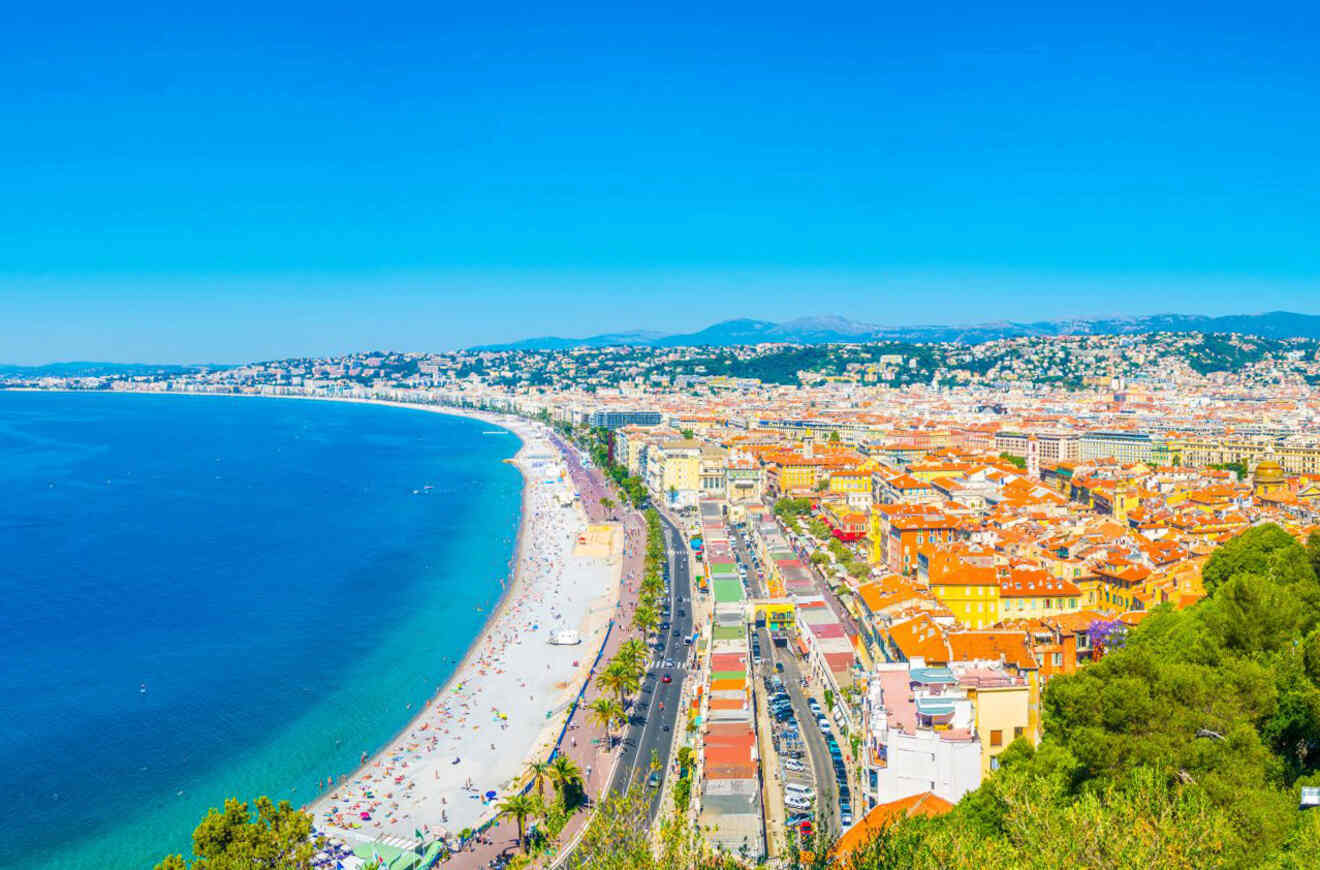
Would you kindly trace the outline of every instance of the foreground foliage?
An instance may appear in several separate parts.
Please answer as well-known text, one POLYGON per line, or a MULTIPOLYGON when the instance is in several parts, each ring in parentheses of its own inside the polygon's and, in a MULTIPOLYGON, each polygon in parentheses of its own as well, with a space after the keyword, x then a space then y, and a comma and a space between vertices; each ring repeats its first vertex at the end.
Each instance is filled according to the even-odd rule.
POLYGON ((247 803, 231 798, 226 800, 223 812, 213 807, 193 833, 193 849, 197 858, 189 865, 181 855, 168 856, 155 866, 158 870, 225 870, 252 870, 257 867, 272 870, 309 870, 316 848, 311 838, 312 816, 294 809, 286 800, 276 804, 265 797, 256 799, 256 818, 252 817, 247 803))

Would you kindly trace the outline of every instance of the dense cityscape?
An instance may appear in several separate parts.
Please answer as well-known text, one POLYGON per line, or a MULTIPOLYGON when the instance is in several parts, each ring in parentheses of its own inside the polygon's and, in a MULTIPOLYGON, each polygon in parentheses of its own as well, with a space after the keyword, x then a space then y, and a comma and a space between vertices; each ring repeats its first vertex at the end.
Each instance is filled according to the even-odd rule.
MULTIPOLYGON (((1320 691, 1311 682, 1316 601, 1292 583, 1320 590, 1302 545, 1315 560, 1320 522, 1320 342, 1239 335, 1159 334, 1015 338, 975 344, 886 342, 856 344, 377 353, 182 370, 5 374, 6 388, 322 397, 477 409, 547 423, 611 480, 618 502, 654 507, 681 529, 693 579, 693 644, 679 722, 651 785, 724 859, 835 862, 866 853, 867 866, 926 866, 876 863, 910 816, 964 819, 911 835, 946 857, 965 847, 986 850, 986 866, 1016 866, 1024 843, 1008 834, 949 832, 996 800, 1000 822, 1011 818, 1023 795, 1066 767, 1057 805, 1173 763, 1196 798, 1162 792, 1150 799, 1178 819, 1180 853, 1197 867, 1197 826, 1224 826, 1222 847, 1252 865, 1288 866, 1288 837, 1306 837, 1287 814, 1320 799, 1308 786, 1320 755, 1320 691), (1255 700, 1226 700, 1221 680, 1248 679, 1269 687, 1255 700), (1215 652, 1163 646, 1195 625, 1215 652), (1005 765, 1036 778, 1018 782, 997 773, 1005 765)), ((1157 848, 1128 832, 1103 848, 1157 848)), ((655 630, 666 636, 674 618, 667 608, 655 630)))

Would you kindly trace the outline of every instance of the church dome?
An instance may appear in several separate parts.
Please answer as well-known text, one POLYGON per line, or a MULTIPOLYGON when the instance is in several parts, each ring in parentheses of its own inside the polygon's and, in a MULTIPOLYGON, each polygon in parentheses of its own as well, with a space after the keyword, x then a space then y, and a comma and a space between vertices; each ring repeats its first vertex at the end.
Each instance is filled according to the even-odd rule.
POLYGON ((1272 460, 1267 460, 1262 462, 1256 467, 1253 480, 1257 484, 1276 484, 1284 482, 1285 478, 1284 472, 1281 466, 1276 462, 1272 460))

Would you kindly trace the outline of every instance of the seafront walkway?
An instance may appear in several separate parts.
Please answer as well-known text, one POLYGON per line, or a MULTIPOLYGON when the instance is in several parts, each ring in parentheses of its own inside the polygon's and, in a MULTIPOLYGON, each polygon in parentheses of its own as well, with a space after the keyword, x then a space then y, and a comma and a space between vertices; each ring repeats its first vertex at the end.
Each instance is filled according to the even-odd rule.
MULTIPOLYGON (((638 635, 631 625, 632 614, 637 605, 645 550, 646 526, 644 517, 638 511, 618 509, 610 513, 601 504, 601 498, 621 499, 611 490, 599 468, 586 469, 582 466, 575 451, 556 435, 551 438, 562 454, 585 511, 592 522, 621 521, 625 532, 619 601, 614 614, 615 626, 606 643, 601 659, 602 665, 615 655, 626 640, 638 635)), ((583 773, 585 792, 592 801, 600 797, 609 783, 614 761, 619 749, 609 752, 596 742, 604 739, 604 729, 590 721, 580 708, 570 719, 558 751, 571 758, 583 773)), ((443 864, 447 867, 484 867, 502 855, 511 855, 519 851, 516 825, 511 821, 499 820, 482 834, 485 842, 472 844, 467 850, 453 855, 443 864)), ((581 810, 568 821, 559 838, 560 844, 572 841, 591 818, 589 810, 581 810)), ((583 702, 593 700, 597 690, 589 686, 583 702)))

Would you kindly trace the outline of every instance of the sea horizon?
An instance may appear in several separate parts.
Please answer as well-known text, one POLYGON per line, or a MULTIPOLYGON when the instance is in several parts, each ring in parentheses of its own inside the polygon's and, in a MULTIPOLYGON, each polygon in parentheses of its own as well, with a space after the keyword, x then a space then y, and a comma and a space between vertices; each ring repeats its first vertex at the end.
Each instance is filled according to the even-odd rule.
POLYGON ((522 478, 503 461, 516 450, 515 439, 483 437, 489 422, 370 405, 287 400, 182 402, 175 397, 84 393, 0 393, 0 441, 9 460, 0 477, 13 496, 0 512, 0 538, 15 555, 5 594, 14 605, 0 621, 17 665, 4 681, 14 704, 15 728, 0 740, 0 762, 26 784, 32 797, 9 815, 15 834, 0 849, 0 868, 147 867, 170 852, 190 853, 190 833, 209 807, 264 795, 300 806, 311 801, 327 777, 351 774, 361 753, 372 754, 396 735, 461 662, 503 593, 521 517, 522 478))

